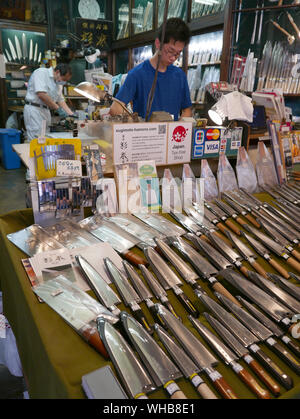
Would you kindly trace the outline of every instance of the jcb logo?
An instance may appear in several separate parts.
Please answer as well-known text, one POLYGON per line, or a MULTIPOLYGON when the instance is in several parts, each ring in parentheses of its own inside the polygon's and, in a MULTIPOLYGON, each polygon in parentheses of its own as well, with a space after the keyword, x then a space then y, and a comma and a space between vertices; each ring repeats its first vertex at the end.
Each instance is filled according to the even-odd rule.
POLYGON ((292 337, 296 339, 300 339, 300 314, 295 314, 297 315, 294 315, 291 322, 296 325, 292 327, 292 331, 291 333, 292 337))

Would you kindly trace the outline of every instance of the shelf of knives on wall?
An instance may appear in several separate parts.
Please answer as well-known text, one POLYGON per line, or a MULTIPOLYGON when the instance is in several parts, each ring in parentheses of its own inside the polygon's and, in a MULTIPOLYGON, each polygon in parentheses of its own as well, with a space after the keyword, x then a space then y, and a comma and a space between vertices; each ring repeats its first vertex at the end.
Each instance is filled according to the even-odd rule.
POLYGON ((291 0, 280 1, 262 0, 253 1, 247 0, 236 0, 233 12, 233 27, 230 82, 235 85, 241 90, 248 93, 264 89, 282 89, 285 96, 291 97, 300 95, 300 85, 297 72, 297 64, 300 64, 299 58, 300 44, 300 4, 291 0))
POLYGON ((24 105, 23 101, 26 95, 26 86, 32 71, 40 66, 46 45, 46 37, 45 33, 2 28, 1 32, 2 50, 6 67, 6 77, 8 104, 8 107, 20 105, 24 105))

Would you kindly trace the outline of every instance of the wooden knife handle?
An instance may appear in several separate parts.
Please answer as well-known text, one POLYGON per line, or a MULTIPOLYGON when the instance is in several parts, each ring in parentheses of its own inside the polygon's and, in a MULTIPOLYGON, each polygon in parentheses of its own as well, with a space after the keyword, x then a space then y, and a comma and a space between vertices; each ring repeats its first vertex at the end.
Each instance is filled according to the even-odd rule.
POLYGON ((212 286, 213 289, 220 294, 223 295, 237 305, 237 306, 242 307, 241 303, 233 296, 232 295, 220 282, 215 282, 212 286))
POLYGON ((242 368, 237 372, 237 374, 246 385, 252 390, 254 394, 256 394, 259 399, 270 399, 271 397, 269 392, 261 386, 260 385, 255 379, 246 369, 242 368))
POLYGON ((241 234, 241 232, 239 228, 230 220, 226 220, 225 223, 234 233, 240 236, 241 234))
POLYGON ((216 374, 217 376, 216 377, 212 377, 212 374, 210 374, 210 378, 211 378, 215 386, 221 395, 226 399, 238 399, 238 397, 230 386, 223 377, 223 376, 218 373, 216 374))
POLYGON ((127 260, 133 264, 138 267, 139 263, 140 264, 147 266, 148 266, 148 264, 147 260, 142 257, 131 251, 128 251, 122 254, 127 260))
POLYGON ((280 387, 276 382, 267 372, 258 362, 248 355, 247 354, 244 358, 244 359, 247 363, 249 366, 254 372, 268 388, 276 397, 280 394, 280 387), (249 357, 251 362, 247 362, 247 357, 249 357))
MULTIPOLYGON (((214 234, 219 237, 219 238, 225 242, 226 242, 226 244, 232 248, 233 247, 232 242, 228 239, 222 234, 216 231, 212 234, 214 234)), ((210 244, 212 243, 210 242, 209 242, 210 244)))
POLYGON ((180 388, 178 386, 173 380, 170 380, 170 381, 165 384, 164 383, 164 388, 166 392, 167 392, 171 399, 187 399, 187 398, 180 388))
MULTIPOLYGON (((299 358, 300 358, 300 346, 296 343, 292 341, 289 337, 285 335, 286 336, 282 336, 281 339, 287 346, 287 347, 291 349, 294 354, 299 358)), ((300 339, 300 325, 296 325, 298 324, 294 325, 289 329, 289 330, 291 334, 295 334, 295 336, 299 336, 300 339), (295 333, 293 333, 293 328, 295 328, 295 333)))
POLYGON ((259 263, 255 261, 251 262, 251 264, 256 271, 265 278, 268 279, 268 277, 267 273, 259 263))
POLYGON ((291 256, 288 260, 287 258, 287 263, 290 265, 296 270, 300 273, 300 263, 293 258, 291 256))
POLYGON ((228 232, 228 228, 221 223, 220 223, 216 224, 216 225, 220 231, 224 233, 225 235, 227 230, 228 232))
POLYGON ((249 274, 249 270, 243 265, 242 264, 239 268, 239 269, 248 279, 249 274))
POLYGON ((208 386, 202 379, 198 374, 194 374, 194 376, 189 378, 191 379, 190 380, 197 391, 201 396, 204 399, 218 399, 217 397, 211 390, 208 386))
POLYGON ((245 221, 239 216, 237 217, 236 217, 235 221, 237 222, 244 227, 248 225, 246 221, 245 221))
POLYGON ((291 278, 290 277, 290 276, 286 269, 283 268, 278 262, 271 258, 268 260, 271 265, 275 268, 276 271, 280 273, 280 275, 287 279, 291 278))
POLYGON ((98 330, 94 327, 87 325, 87 327, 83 327, 80 331, 80 332, 86 341, 91 345, 100 353, 107 359, 109 359, 109 356, 101 339, 98 330))
POLYGON ((300 260, 300 254, 297 250, 293 250, 291 253, 296 259, 298 259, 299 262, 300 260))
POLYGON ((170 396, 171 399, 187 399, 187 398, 184 393, 180 390, 177 391, 170 396))
POLYGON ((261 226, 255 219, 251 214, 247 214, 246 216, 245 214, 245 218, 252 224, 257 228, 260 229, 261 227, 261 226))

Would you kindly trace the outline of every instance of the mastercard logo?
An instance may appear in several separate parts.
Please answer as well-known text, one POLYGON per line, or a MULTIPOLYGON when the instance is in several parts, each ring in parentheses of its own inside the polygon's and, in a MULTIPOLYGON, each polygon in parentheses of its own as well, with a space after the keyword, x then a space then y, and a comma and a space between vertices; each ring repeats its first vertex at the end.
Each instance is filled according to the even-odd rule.
POLYGON ((206 138, 209 140, 218 140, 220 137, 220 131, 217 129, 209 129, 206 133, 206 138))

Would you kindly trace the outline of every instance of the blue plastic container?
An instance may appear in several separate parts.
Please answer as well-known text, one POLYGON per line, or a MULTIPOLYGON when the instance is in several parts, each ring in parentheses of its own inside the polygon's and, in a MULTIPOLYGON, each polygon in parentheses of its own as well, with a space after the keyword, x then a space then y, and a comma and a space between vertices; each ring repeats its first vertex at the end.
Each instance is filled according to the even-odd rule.
POLYGON ((6 169, 18 169, 21 165, 21 161, 19 157, 12 147, 13 144, 19 144, 21 136, 21 131, 13 129, 0 129, 0 157, 2 166, 6 169))

